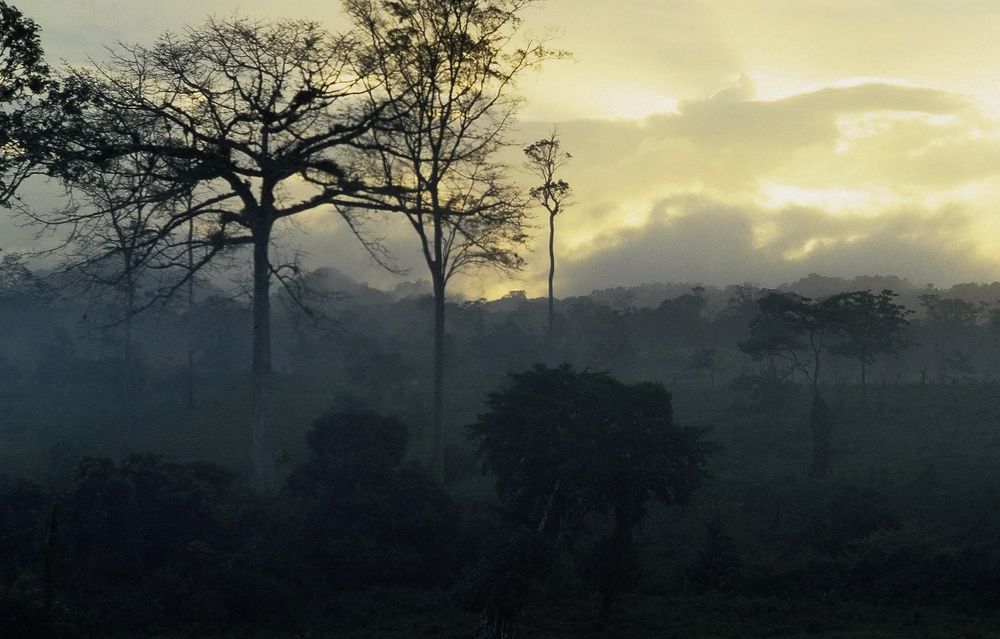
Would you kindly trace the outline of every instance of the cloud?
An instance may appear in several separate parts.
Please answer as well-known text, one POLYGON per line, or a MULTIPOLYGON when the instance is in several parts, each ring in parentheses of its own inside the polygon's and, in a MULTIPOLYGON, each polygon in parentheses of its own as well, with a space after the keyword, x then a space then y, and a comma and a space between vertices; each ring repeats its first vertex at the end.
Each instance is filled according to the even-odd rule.
POLYGON ((971 255, 970 242, 963 239, 971 218, 970 213, 954 207, 933 211, 900 210, 876 218, 832 215, 817 209, 791 208, 775 213, 749 206, 734 206, 698 196, 680 196, 656 203, 655 211, 680 210, 680 214, 665 216, 651 215, 652 221, 641 228, 629 228, 603 234, 575 254, 562 255, 559 289, 564 294, 579 294, 606 287, 662 281, 689 281, 720 285, 749 280, 775 285, 796 279, 809 272, 846 277, 862 274, 898 275, 916 281, 953 282, 990 279, 998 264, 981 262, 971 255))
MULTIPOLYGON (((993 60, 1000 56, 1000 9, 995 1, 870 0, 774 0, 752 3, 741 0, 628 0, 614 4, 596 0, 546 0, 526 15, 526 28, 540 34, 553 25, 564 35, 553 44, 574 51, 576 61, 552 64, 518 88, 529 99, 519 137, 524 144, 545 135, 558 119, 564 147, 575 156, 564 177, 575 187, 576 203, 557 223, 561 287, 578 292, 630 282, 671 279, 729 282, 751 277, 776 282, 814 271, 847 274, 896 271, 920 281, 996 278, 991 237, 1000 237, 1000 224, 992 221, 1000 200, 1000 126, 990 115, 1000 113, 993 60)), ((262 0, 179 0, 165 4, 110 0, 48 0, 21 7, 43 25, 43 40, 52 58, 103 57, 103 45, 118 40, 151 43, 160 32, 235 11, 265 19, 281 16, 318 19, 333 29, 344 27, 337 2, 310 0, 279 4, 262 0)), ((375 267, 338 218, 318 213, 281 236, 281 245, 308 251, 308 266, 333 265, 361 280, 391 287, 394 277, 375 267)), ((478 294, 506 286, 542 292, 545 257, 541 232, 523 282, 507 283, 487 275, 456 281, 455 288, 478 294)), ((380 231, 412 278, 424 275, 409 229, 392 224, 380 231)), ((32 246, 30 236, 0 218, 0 249, 32 246)), ((508 159, 515 168, 522 160, 515 149, 508 159)))
POLYGON ((563 120, 596 117, 634 118, 665 110, 680 97, 711 95, 726 80, 744 71, 739 55, 727 42, 711 9, 699 0, 631 1, 610 3, 603 0, 547 0, 529 14, 530 29, 544 32, 545 27, 552 27, 559 36, 553 44, 573 53, 573 61, 548 65, 543 72, 522 81, 521 88, 529 98, 527 117, 563 120))
MULTIPOLYGON (((645 198, 647 202, 673 192, 697 189, 746 196, 754 192, 763 179, 849 186, 851 181, 866 186, 879 177, 923 182, 925 173, 955 183, 982 173, 985 160, 1000 149, 994 140, 975 139, 974 132, 983 123, 961 96, 926 88, 884 84, 826 88, 777 100, 744 99, 746 88, 744 84, 704 100, 683 102, 677 113, 656 115, 637 121, 613 120, 577 120, 560 124, 564 145, 576 158, 566 171, 567 179, 577 186, 581 201, 611 203, 645 198), (867 137, 859 137, 843 126, 865 116, 885 125, 867 137), (955 122, 949 127, 929 124, 930 119, 954 116, 955 122), (886 154, 893 154, 893 162, 886 162, 886 154), (860 164, 865 171, 853 170, 860 164)), ((546 133, 550 124, 523 124, 521 137, 527 142, 546 133)))

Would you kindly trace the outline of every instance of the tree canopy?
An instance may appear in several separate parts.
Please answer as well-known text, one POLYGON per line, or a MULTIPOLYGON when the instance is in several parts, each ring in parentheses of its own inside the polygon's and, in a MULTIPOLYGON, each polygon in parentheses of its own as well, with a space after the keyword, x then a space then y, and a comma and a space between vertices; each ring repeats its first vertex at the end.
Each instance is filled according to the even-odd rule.
MULTIPOLYGON (((632 583, 637 562, 631 531, 645 517, 650 501, 671 504, 685 502, 704 479, 707 458, 714 448, 704 440, 705 430, 673 424, 670 393, 658 383, 625 384, 605 373, 575 370, 567 364, 554 369, 538 365, 528 371, 510 374, 510 384, 487 397, 486 410, 468 429, 486 469, 494 475, 499 502, 509 524, 557 547, 579 538, 584 518, 597 516, 608 523, 591 543, 593 552, 581 554, 582 570, 592 576, 592 582, 602 595, 602 616, 606 616, 612 600, 632 583), (606 561, 608 548, 614 548, 616 560, 606 561)), ((493 601, 495 611, 504 606, 493 601)))
POLYGON ((20 10, 4 1, 0 0, 0 203, 6 204, 28 177, 45 173, 40 161, 40 150, 37 144, 39 133, 53 122, 44 115, 44 99, 53 87, 50 68, 45 62, 38 24, 23 15, 20 10))

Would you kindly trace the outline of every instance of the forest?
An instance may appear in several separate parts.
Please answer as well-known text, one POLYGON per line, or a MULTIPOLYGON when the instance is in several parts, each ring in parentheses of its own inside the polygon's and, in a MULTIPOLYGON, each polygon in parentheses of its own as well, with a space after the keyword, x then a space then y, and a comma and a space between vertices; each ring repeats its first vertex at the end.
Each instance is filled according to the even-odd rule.
POLYGON ((0 191, 6 214, 39 234, 36 250, 15 250, 0 242, 0 637, 476 637, 1000 637, 1000 469, 1000 282, 934 286, 889 274, 839 278, 814 273, 772 288, 748 280, 723 286, 672 279, 569 296, 558 291, 556 235, 578 206, 563 169, 575 159, 557 131, 510 153, 520 75, 571 55, 522 33, 522 15, 533 0, 343 0, 351 29, 337 34, 314 22, 215 17, 149 44, 112 46, 106 59, 77 67, 45 61, 41 28, 19 9, 0 0, 0 191), (375 288, 340 271, 279 250, 280 241, 316 212, 346 226, 378 267, 396 268, 382 231, 391 223, 406 229, 426 271, 401 274, 394 289, 375 288), (513 277, 525 267, 527 238, 537 232, 547 240, 547 296, 515 289, 497 299, 470 299, 448 284, 493 270, 513 277), (45 207, 23 194, 39 182, 58 193, 45 207))

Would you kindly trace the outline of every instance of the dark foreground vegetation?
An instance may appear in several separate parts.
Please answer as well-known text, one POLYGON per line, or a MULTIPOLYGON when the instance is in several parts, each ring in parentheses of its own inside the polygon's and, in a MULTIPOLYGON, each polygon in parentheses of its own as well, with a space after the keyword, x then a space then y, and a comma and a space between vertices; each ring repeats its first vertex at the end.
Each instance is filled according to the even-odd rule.
MULTIPOLYGON (((248 315, 244 307, 204 294, 198 308, 215 319, 188 333, 186 317, 160 314, 143 319, 131 362, 122 360, 115 329, 88 329, 75 302, 31 287, 7 290, 2 307, 11 338, 4 346, 2 462, 8 474, 0 486, 0 616, 4 636, 263 636, 452 637, 503 636, 510 630, 527 637, 622 636, 735 637, 753 636, 910 637, 998 636, 997 600, 1000 595, 1000 467, 996 463, 1000 410, 991 309, 967 294, 987 287, 933 291, 925 301, 970 312, 943 318, 926 303, 902 325, 897 353, 875 357, 862 387, 858 361, 842 349, 848 337, 832 329, 818 385, 778 356, 753 358, 769 295, 744 287, 681 293, 654 307, 639 306, 644 289, 634 289, 627 307, 615 303, 624 290, 558 302, 561 336, 553 343, 536 321, 547 313, 544 299, 453 304, 448 334, 455 359, 443 485, 424 465, 430 447, 424 360, 431 347, 403 321, 432 311, 423 297, 390 296, 339 280, 336 324, 294 323, 291 310, 277 324, 293 338, 279 342, 276 407, 279 489, 269 496, 253 491, 245 429, 241 348, 226 348, 248 315), (820 391, 830 429, 828 467, 818 474, 811 414, 820 391), (171 355, 194 348, 193 371, 171 355), (123 402, 127 372, 140 392, 123 402)), ((810 305, 851 283, 811 277, 786 290, 790 303, 810 305)), ((929 293, 904 288, 898 301, 929 293)))
POLYGON ((402 461, 407 433, 398 421, 368 413, 347 413, 317 421, 307 434, 309 454, 290 471, 284 487, 272 500, 253 496, 232 472, 214 464, 169 462, 152 455, 84 459, 65 481, 42 482, 8 479, 3 482, 3 612, 5 636, 247 636, 294 636, 308 630, 320 636, 471 636, 481 622, 499 560, 519 613, 517 621, 525 636, 641 636, 654 631, 670 636, 958 636, 992 636, 1000 578, 995 500, 1000 481, 994 460, 998 443, 994 427, 1000 407, 981 386, 923 389, 878 387, 872 390, 874 407, 845 390, 838 408, 837 471, 826 480, 810 479, 801 471, 812 445, 802 423, 804 400, 771 415, 729 415, 724 390, 689 389, 677 415, 711 415, 717 421, 711 437, 724 446, 712 456, 711 476, 696 499, 683 506, 656 505, 634 532, 634 545, 603 547, 600 538, 609 528, 602 517, 593 514, 585 530, 572 532, 574 547, 554 548, 552 540, 532 538, 538 526, 512 526, 504 500, 496 503, 474 477, 453 484, 447 493, 416 466, 402 461), (609 568, 628 568, 612 613, 604 621, 593 573, 609 568), (609 555, 610 549, 632 548, 632 559, 609 555))

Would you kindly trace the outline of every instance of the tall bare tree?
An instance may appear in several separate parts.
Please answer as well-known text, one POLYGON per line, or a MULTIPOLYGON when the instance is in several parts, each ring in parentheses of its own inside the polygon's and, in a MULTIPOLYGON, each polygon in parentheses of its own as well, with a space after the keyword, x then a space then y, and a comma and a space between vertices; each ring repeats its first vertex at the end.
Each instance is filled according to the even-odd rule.
POLYGON ((527 158, 527 168, 541 182, 530 189, 530 195, 548 213, 548 250, 549 262, 548 285, 548 312, 547 333, 550 343, 554 335, 554 292, 555 258, 554 241, 556 216, 568 206, 572 188, 566 181, 558 177, 558 173, 572 157, 569 153, 562 151, 557 132, 554 128, 548 137, 537 141, 525 147, 524 152, 527 158))
POLYGON ((523 263, 516 250, 525 241, 526 201, 508 180, 506 168, 497 158, 520 102, 512 94, 514 80, 531 67, 554 55, 539 42, 520 38, 521 12, 538 0, 347 0, 345 5, 365 43, 360 60, 373 71, 369 91, 370 105, 388 104, 386 115, 365 139, 369 153, 368 176, 393 194, 371 200, 376 207, 403 213, 417 236, 419 248, 431 276, 434 300, 433 405, 433 468, 439 477, 443 475, 443 416, 445 376, 445 298, 447 283, 459 272, 486 266, 516 272, 523 263))
MULTIPOLYGON (((120 46, 106 63, 72 71, 65 83, 86 98, 60 147, 62 162, 54 169, 71 182, 123 156, 145 155, 151 176, 166 201, 190 195, 190 206, 172 207, 151 237, 161 259, 189 266, 186 278, 228 247, 251 246, 253 279, 252 442, 255 482, 262 491, 274 487, 271 373, 271 283, 275 268, 269 255, 274 225, 299 214, 326 207, 347 198, 361 186, 341 160, 341 151, 369 128, 376 114, 357 98, 364 87, 351 62, 356 48, 350 38, 330 34, 316 23, 303 21, 258 22, 235 17, 211 20, 178 34, 165 34, 152 46, 120 46)), ((185 277, 163 294, 182 288, 185 277)))

